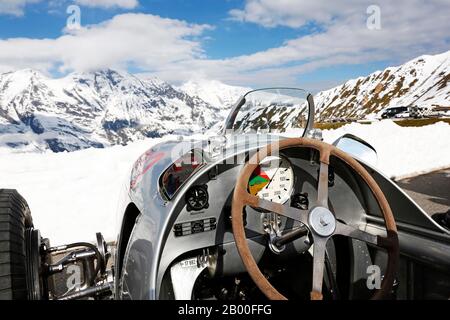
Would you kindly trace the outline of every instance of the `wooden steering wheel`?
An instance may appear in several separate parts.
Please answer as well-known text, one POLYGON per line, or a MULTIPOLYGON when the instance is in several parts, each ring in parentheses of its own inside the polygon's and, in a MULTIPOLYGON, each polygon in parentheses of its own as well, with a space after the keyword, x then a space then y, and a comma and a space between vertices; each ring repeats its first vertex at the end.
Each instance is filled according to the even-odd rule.
POLYGON ((399 256, 399 245, 396 224, 391 210, 387 200, 377 183, 362 165, 349 155, 333 146, 320 141, 304 138, 284 139, 276 144, 268 145, 260 150, 245 164, 238 177, 235 187, 232 205, 232 228, 238 251, 249 274, 260 290, 271 300, 283 300, 287 299, 272 286, 260 270, 250 251, 244 231, 243 210, 245 206, 262 209, 300 222, 308 227, 313 238, 313 267, 311 300, 323 300, 322 289, 325 259, 326 242, 334 235, 342 235, 369 243, 387 250, 388 260, 385 274, 380 289, 375 292, 372 299, 381 299, 387 297, 392 288, 399 256), (247 189, 250 176, 258 166, 261 160, 281 150, 293 147, 304 147, 316 149, 320 154, 320 164, 317 206, 309 210, 303 210, 261 199, 248 193, 247 189), (387 233, 386 237, 374 235, 337 221, 335 215, 328 209, 328 169, 331 154, 343 161, 362 177, 374 195, 380 207, 384 220, 387 233))

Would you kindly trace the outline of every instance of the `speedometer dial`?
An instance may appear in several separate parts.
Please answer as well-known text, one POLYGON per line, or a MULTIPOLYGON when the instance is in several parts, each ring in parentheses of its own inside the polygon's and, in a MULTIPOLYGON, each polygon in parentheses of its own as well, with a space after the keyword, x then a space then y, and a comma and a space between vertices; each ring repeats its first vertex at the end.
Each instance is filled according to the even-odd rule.
POLYGON ((289 200, 294 188, 294 173, 290 162, 285 158, 280 156, 280 157, 271 156, 264 159, 253 173, 249 181, 249 185, 248 187, 250 194, 257 196, 262 199, 282 204, 286 203, 289 200))

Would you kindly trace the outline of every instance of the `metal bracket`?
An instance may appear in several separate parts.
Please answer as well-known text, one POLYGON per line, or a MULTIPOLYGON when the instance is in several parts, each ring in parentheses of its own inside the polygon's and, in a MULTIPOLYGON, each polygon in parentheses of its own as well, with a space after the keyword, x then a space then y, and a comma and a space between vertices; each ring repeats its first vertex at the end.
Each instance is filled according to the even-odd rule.
POLYGON ((278 238, 282 235, 280 228, 281 224, 281 217, 278 215, 274 213, 267 213, 264 219, 263 226, 265 231, 269 236, 269 247, 272 252, 276 254, 280 254, 281 253, 285 250, 286 246, 284 245, 280 247, 278 247, 275 243, 278 238))
POLYGON ((59 300, 69 300, 80 299, 89 297, 94 298, 103 298, 111 295, 113 291, 114 275, 113 269, 107 269, 107 264, 111 254, 109 247, 100 233, 97 233, 97 244, 85 243, 80 242, 56 247, 43 247, 42 250, 45 256, 54 256, 58 255, 63 256, 55 263, 45 263, 42 267, 44 271, 43 275, 47 280, 56 274, 61 273, 68 267, 75 264, 81 264, 82 270, 83 280, 78 288, 73 291, 62 294, 50 291, 52 299, 59 300))
POLYGON ((194 286, 197 279, 204 270, 211 266, 212 261, 211 256, 208 249, 204 249, 203 254, 193 258, 183 260, 179 262, 172 266, 170 270, 175 298, 177 300, 191 300, 194 286))

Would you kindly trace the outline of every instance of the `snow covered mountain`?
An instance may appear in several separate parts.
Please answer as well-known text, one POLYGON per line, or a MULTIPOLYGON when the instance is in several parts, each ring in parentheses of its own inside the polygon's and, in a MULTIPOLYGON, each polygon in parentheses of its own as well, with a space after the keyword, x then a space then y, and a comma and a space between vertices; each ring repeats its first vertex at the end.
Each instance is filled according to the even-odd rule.
POLYGON ((441 54, 432 56, 428 55, 419 57, 400 66, 387 68, 383 71, 378 71, 366 77, 362 77, 348 81, 342 85, 326 91, 321 92, 315 96, 316 107, 319 121, 335 118, 363 119, 373 117, 386 108, 398 106, 416 106, 430 108, 437 106, 445 107, 450 105, 450 51, 441 54))
MULTIPOLYGON (((52 79, 32 69, 0 74, 0 146, 21 151, 41 151, 49 149, 55 152, 72 151, 92 147, 99 148, 119 144, 124 144, 148 137, 159 137, 170 133, 185 134, 204 131, 212 127, 218 129, 232 106, 249 88, 229 86, 218 81, 191 81, 178 88, 156 78, 144 79, 125 73, 109 70, 87 73, 75 73, 59 79, 52 79)), ((315 97, 317 115, 316 122, 335 118, 362 119, 374 117, 387 107, 415 105, 423 107, 450 106, 450 51, 439 55, 419 57, 400 66, 376 72, 368 76, 348 81, 343 85, 318 93, 315 97)), ((256 115, 248 116, 244 122, 251 128, 268 122, 269 118, 273 120, 271 127, 283 128, 295 126, 299 110, 260 110, 256 115)))
MULTIPOLYGON (((179 89, 191 96, 199 98, 220 110, 218 115, 224 120, 229 115, 230 110, 239 99, 246 93, 252 90, 251 88, 232 86, 228 85, 216 80, 207 80, 203 79, 201 80, 192 80, 183 84, 179 89)), ((222 129, 224 121, 219 121, 211 130, 217 132, 222 129)))
POLYGON ((213 80, 198 80, 194 81, 192 80, 182 85, 179 89, 185 92, 191 96, 196 96, 200 98, 204 101, 215 107, 220 108, 231 108, 238 100, 242 96, 253 89, 250 88, 234 86, 227 85, 219 81, 213 80))
POLYGON ((221 120, 218 109, 197 97, 192 97, 184 92, 177 90, 167 83, 157 79, 142 80, 132 75, 111 70, 79 74, 73 74, 61 79, 52 79, 32 70, 23 70, 0 75, 0 145, 26 151, 33 151, 50 149, 55 152, 76 150, 92 147, 100 148, 106 146, 126 143, 147 137, 157 137, 171 133, 189 133, 202 131, 221 120))
MULTIPOLYGON (((324 121, 339 118, 358 120, 362 119, 373 118, 389 107, 402 106, 416 106, 428 108, 437 107, 450 107, 450 51, 437 55, 425 55, 412 60, 400 66, 388 68, 382 71, 374 72, 368 76, 350 80, 343 84, 332 89, 320 92, 315 95, 316 113, 316 121, 324 121)), ((247 88, 229 86, 216 81, 192 81, 183 85, 180 89, 192 96, 196 96, 219 108, 232 105, 244 93, 251 89, 247 88)), ((279 118, 286 118, 285 111, 281 109, 279 118)))

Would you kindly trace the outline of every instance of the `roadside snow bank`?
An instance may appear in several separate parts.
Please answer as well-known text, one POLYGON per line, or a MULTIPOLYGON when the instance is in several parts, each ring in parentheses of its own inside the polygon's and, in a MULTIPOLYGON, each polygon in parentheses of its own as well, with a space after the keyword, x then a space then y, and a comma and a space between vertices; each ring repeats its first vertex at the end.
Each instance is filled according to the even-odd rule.
POLYGON ((52 245, 58 245, 70 242, 81 241, 95 241, 95 232, 102 232, 107 241, 114 240, 115 232, 117 199, 134 162, 140 155, 163 139, 150 139, 135 143, 125 147, 117 146, 105 149, 89 149, 72 153, 14 154, 0 156, 0 187, 16 189, 25 197, 31 209, 35 225, 39 228, 44 236, 50 238, 52 245))
MULTIPOLYGON (((125 147, 119 146, 103 149, 90 149, 71 153, 17 154, 8 154, 0 149, 0 187, 17 189, 27 200, 31 208, 35 223, 45 236, 50 238, 55 245, 76 241, 94 241, 96 232, 102 232, 108 241, 115 240, 117 198, 134 161, 144 152, 157 143, 175 138, 168 137, 161 139, 150 139, 137 142, 125 147)), ((324 131, 324 140, 331 143, 345 133, 352 133, 365 139, 377 149, 379 157, 378 166, 386 175, 396 177, 407 176, 445 167, 450 167, 450 124, 438 123, 431 126, 415 128, 402 128, 390 121, 382 121, 369 125, 351 124, 336 130, 324 131)))
POLYGON ((371 144, 378 151, 378 163, 377 168, 390 177, 396 179, 400 179, 450 167, 450 125, 444 122, 439 122, 432 125, 420 127, 401 127, 390 120, 382 120, 369 125, 354 123, 350 124, 335 130, 324 130, 323 135, 326 142, 332 143, 347 132, 362 138, 371 144))

